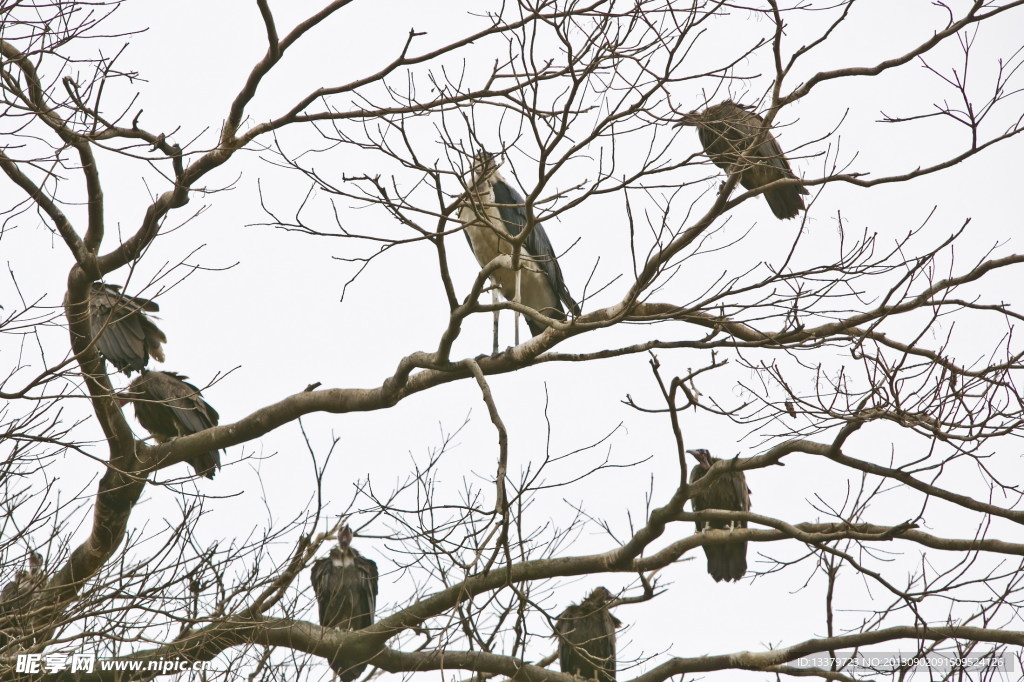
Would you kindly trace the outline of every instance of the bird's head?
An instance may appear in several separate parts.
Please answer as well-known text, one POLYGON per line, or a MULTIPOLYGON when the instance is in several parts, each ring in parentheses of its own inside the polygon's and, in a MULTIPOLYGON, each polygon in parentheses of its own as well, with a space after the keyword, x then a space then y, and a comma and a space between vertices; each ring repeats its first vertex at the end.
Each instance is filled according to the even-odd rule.
POLYGON ((704 117, 703 112, 696 110, 682 114, 675 124, 676 127, 689 126, 701 126, 704 122, 704 117))
POLYGON ((145 385, 147 381, 149 372, 144 368, 137 377, 131 381, 126 390, 116 392, 114 395, 117 400, 120 407, 124 407, 127 403, 134 402, 145 395, 145 385))
POLYGON ((481 150, 474 157, 472 168, 472 175, 476 183, 484 181, 488 179, 497 172, 500 162, 496 155, 485 150, 481 150))
POLYGON ((751 110, 753 107, 736 103, 729 98, 717 104, 709 106, 702 110, 695 110, 682 114, 676 123, 677 127, 682 126, 711 127, 717 122, 734 117, 737 110, 751 110))
POLYGON ((43 564, 42 556, 38 553, 33 551, 30 554, 28 559, 29 569, 32 574, 36 574, 40 572, 43 564))
POLYGON ((689 454, 693 455, 697 462, 707 468, 711 467, 713 463, 713 459, 710 453, 707 449, 694 449, 685 451, 689 454))
POLYGON ((346 550, 350 547, 354 534, 347 522, 338 532, 337 536, 339 545, 342 550, 346 550))
POLYGON ((608 589, 603 586, 599 586, 592 591, 586 600, 589 603, 596 606, 602 605, 610 601, 612 597, 608 589))

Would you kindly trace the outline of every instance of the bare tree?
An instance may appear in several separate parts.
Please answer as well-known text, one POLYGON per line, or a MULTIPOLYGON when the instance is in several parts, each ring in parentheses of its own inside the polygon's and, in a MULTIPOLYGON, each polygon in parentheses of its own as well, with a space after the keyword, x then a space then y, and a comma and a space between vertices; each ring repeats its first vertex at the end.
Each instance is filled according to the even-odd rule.
MULTIPOLYGON (((335 1, 301 17, 283 2, 158 16, 152 6, 83 1, 11 1, 0 4, 0 243, 8 268, 0 303, 0 679, 146 679, 183 671, 197 679, 330 679, 329 660, 368 664, 369 676, 442 671, 446 678, 567 681, 555 668, 557 615, 597 585, 608 586, 618 631, 616 679, 654 682, 691 673, 712 679, 1017 679, 1024 636, 1019 435, 1023 419, 1020 254, 1016 254, 1024 0, 867 5, 848 1, 737 4, 711 0, 467 2, 462 14, 433 4, 335 1), (354 631, 319 626, 309 569, 346 522, 381 573, 375 623, 354 631), (158 331, 166 361, 158 370, 193 377, 168 400, 128 389, 102 333, 133 314, 162 312, 158 331), (500 271, 531 267, 525 249, 535 229, 548 234, 580 311, 563 319, 489 294, 500 271), (481 267, 466 244, 460 210, 475 202, 473 161, 490 153, 523 197, 514 231, 493 222, 498 255, 481 267), (751 113, 727 150, 709 152, 686 116, 729 99, 751 113), (197 425, 155 444, 135 422, 128 403, 165 407, 182 424, 200 404, 218 407, 197 425), (748 511, 697 511, 687 502, 741 472, 752 489, 748 511), (748 545, 746 577, 717 586, 705 572, 702 547, 748 545), (512 310, 538 334, 490 355, 492 314, 512 310), (796 220, 777 221, 761 194, 806 188, 796 220), (706 447, 720 459, 690 485, 685 450, 706 447), (223 450, 213 482, 183 464, 223 450), (740 184, 763 164, 777 169, 766 179, 740 184), (74 655, 98 657, 89 669, 75 669, 74 655)), ((133 354, 142 378, 165 358, 152 350, 133 354)))

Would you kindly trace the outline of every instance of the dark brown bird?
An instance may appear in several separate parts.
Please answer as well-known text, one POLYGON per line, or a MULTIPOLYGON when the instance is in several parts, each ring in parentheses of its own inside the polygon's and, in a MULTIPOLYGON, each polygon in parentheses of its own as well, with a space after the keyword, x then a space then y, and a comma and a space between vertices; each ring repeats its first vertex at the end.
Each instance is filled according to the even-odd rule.
MULTIPOLYGON (((122 396, 134 404, 136 417, 141 425, 148 431, 158 443, 164 443, 176 437, 197 433, 218 424, 219 418, 218 412, 203 399, 198 388, 184 380, 188 377, 171 372, 149 371, 144 370, 129 386, 128 391, 122 396)), ((220 450, 215 450, 198 455, 188 461, 198 475, 212 479, 220 465, 220 450)))
MULTIPOLYGON (((710 160, 730 176, 739 173, 739 182, 746 189, 753 190, 778 180, 798 179, 770 130, 765 132, 762 143, 741 161, 740 156, 749 149, 761 133, 764 123, 761 117, 748 111, 729 99, 702 111, 684 114, 678 124, 696 126, 701 143, 710 160)), ((802 184, 794 183, 764 191, 764 196, 775 216, 780 219, 795 218, 805 206, 802 196, 809 194, 802 184)))
MULTIPOLYGON (((338 531, 338 546, 332 549, 328 557, 317 560, 311 568, 311 580, 319 608, 319 619, 322 626, 346 630, 360 630, 374 623, 378 586, 378 571, 375 562, 364 557, 350 545, 354 534, 347 524, 338 531)), ((332 668, 344 682, 351 682, 359 677, 368 665, 365 661, 351 661, 338 656, 329 660, 332 668)))
MULTIPOLYGON (((742 471, 723 473, 717 476, 702 494, 693 496, 691 502, 694 513, 709 509, 746 512, 750 510, 750 493, 742 471)), ((708 573, 717 581, 737 581, 746 573, 746 540, 722 544, 704 544, 708 573)), ((686 450, 696 458, 698 463, 692 470, 689 481, 691 485, 705 476, 714 463, 722 460, 711 456, 707 449, 686 450)), ((722 529, 747 528, 746 521, 729 522, 723 521, 707 521, 702 525, 697 523, 697 533, 710 529, 722 529)))
POLYGON ((96 342, 99 352, 120 371, 130 376, 133 371, 141 371, 147 366, 150 356, 162 363, 165 359, 161 344, 166 343, 167 337, 145 313, 158 312, 160 306, 151 300, 124 295, 119 286, 94 282, 90 293, 89 306, 90 323, 93 335, 98 335, 96 342))
POLYGON ((31 630, 29 620, 31 616, 31 606, 36 590, 46 581, 42 569, 42 557, 33 551, 28 558, 29 569, 17 571, 12 581, 6 584, 0 592, 0 650, 11 641, 23 637, 31 630))
POLYGON ((588 679, 595 679, 599 682, 614 682, 616 678, 616 630, 622 623, 609 613, 608 604, 612 596, 605 587, 597 587, 580 605, 571 605, 558 616, 555 626, 556 635, 559 640, 559 658, 561 671, 588 679))

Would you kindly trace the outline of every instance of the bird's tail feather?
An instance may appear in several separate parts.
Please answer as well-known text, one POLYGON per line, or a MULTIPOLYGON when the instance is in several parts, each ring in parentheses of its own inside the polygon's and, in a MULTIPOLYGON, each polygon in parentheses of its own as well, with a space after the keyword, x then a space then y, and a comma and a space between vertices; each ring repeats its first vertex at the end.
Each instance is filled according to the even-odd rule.
POLYGON ((536 336, 544 332, 548 327, 536 321, 531 318, 527 317, 526 320, 532 336, 536 336))
POLYGON ((737 542, 723 545, 708 545, 704 547, 707 560, 707 570, 716 582, 725 581, 736 581, 743 577, 746 571, 746 542, 737 542))
POLYGON ((335 658, 330 661, 331 667, 343 682, 352 682, 360 677, 367 667, 367 663, 361 663, 353 666, 350 660, 335 658))
MULTIPOLYGON (((544 332, 548 327, 542 323, 538 322, 527 316, 524 315, 532 336, 536 336, 544 332)), ((540 310, 541 313, 549 317, 560 320, 565 320, 565 313, 560 309, 548 307, 540 310)))
POLYGON ((200 455, 190 460, 189 463, 198 475, 212 480, 220 466, 220 451, 211 451, 200 455))
POLYGON ((774 215, 780 219, 790 219, 796 217, 800 211, 805 209, 805 205, 801 195, 807 194, 807 190, 801 185, 790 185, 766 191, 764 195, 774 215))

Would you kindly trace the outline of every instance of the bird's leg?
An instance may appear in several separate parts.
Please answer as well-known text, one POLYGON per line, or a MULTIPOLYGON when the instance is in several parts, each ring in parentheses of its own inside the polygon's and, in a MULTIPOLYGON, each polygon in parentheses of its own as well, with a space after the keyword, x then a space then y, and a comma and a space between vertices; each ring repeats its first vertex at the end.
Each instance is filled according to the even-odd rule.
POLYGON ((735 521, 730 519, 729 524, 729 531, 730 535, 732 534, 735 528, 735 521))
POLYGON ((498 353, 499 335, 499 315, 500 311, 497 309, 498 301, 498 294, 496 286, 492 286, 491 290, 492 296, 492 302, 495 307, 493 314, 493 345, 492 352, 495 357, 498 353))
MULTIPOLYGON (((522 298, 520 289, 522 285, 522 264, 520 261, 519 268, 515 272, 515 302, 520 303, 522 298)), ((515 345, 519 346, 519 311, 515 310, 515 345)))
POLYGON ((726 174, 727 180, 722 182, 719 186, 719 194, 723 194, 729 179, 740 172, 740 167, 736 164, 732 164, 730 168, 726 170, 726 174))

